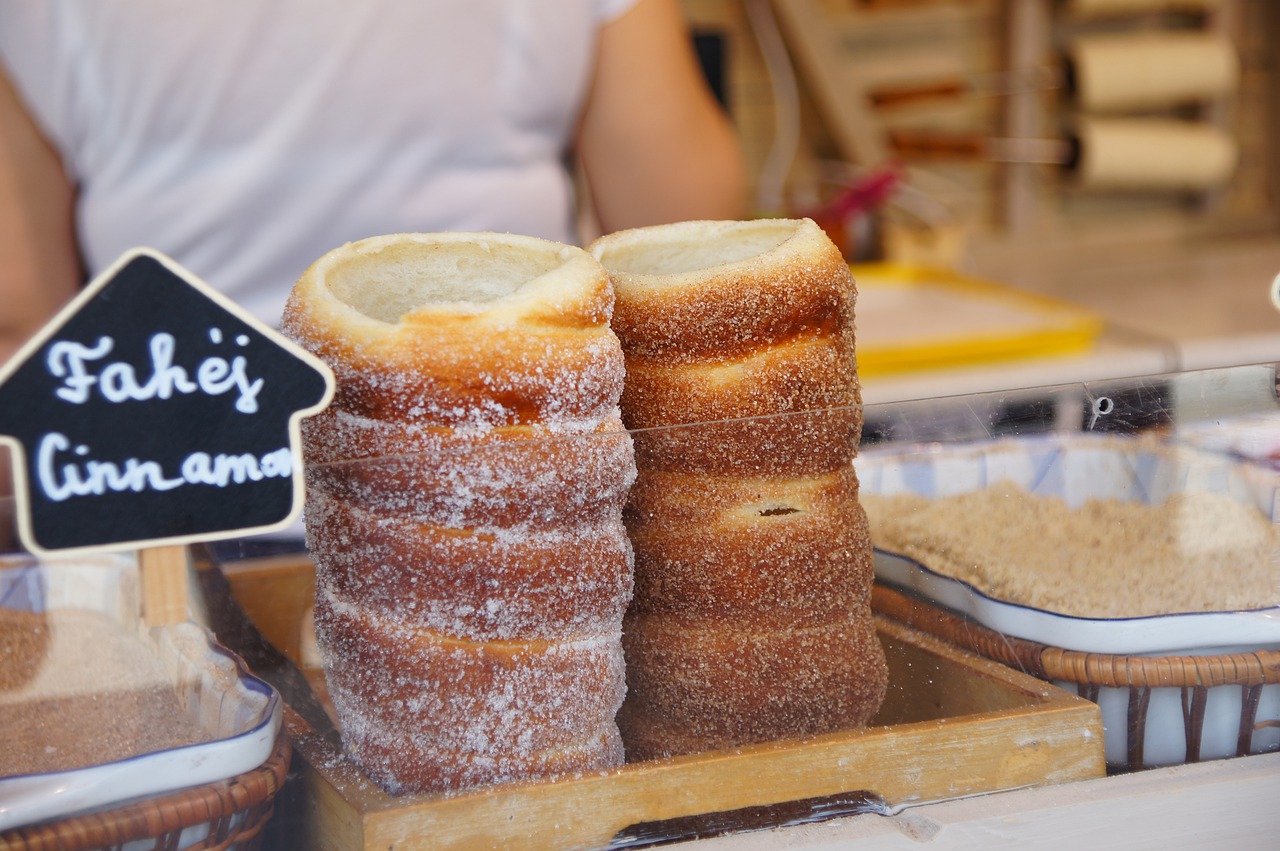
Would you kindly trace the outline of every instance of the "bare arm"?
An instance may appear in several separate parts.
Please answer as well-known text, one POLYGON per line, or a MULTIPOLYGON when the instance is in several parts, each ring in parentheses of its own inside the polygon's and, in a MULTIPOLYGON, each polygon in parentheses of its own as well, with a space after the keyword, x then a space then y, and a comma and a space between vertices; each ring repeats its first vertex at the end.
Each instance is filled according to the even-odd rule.
POLYGON ((6 76, 0 70, 0 307, 0 363, 4 362, 64 304, 75 294, 81 279, 73 220, 74 190, 66 176, 59 157, 32 120, 6 76))
POLYGON ((590 187, 596 215, 604 231, 682 220, 740 218, 746 214, 746 186, 743 156, 732 122, 716 102, 698 66, 678 0, 641 0, 632 8, 603 29, 599 43, 596 72, 579 133, 578 153, 590 187))
MULTIPOLYGON (((4 73, 0 70, 0 366, 4 363, 76 292, 80 278, 73 219, 74 192, 62 168, 60 159, 31 119, 4 73)), ((0 445, 0 509, 8 509, 4 499, 11 491, 10 458, 8 448, 0 445)), ((0 551, 11 547, 7 511, 0 510, 0 551)))

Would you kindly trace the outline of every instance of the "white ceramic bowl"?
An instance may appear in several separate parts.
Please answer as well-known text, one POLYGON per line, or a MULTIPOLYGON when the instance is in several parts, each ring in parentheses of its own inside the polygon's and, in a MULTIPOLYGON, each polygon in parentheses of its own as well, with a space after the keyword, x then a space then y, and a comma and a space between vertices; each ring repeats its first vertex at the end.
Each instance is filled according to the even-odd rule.
POLYGON ((878 580, 909 589, 934 602, 961 613, 998 632, 1065 649, 1116 655, 1200 655, 1233 653, 1280 648, 1280 608, 1230 612, 1200 612, 1146 617, 1093 619, 1066 615, 997 599, 964 582, 937 573, 907 557, 878 550, 875 555, 875 570, 878 580))
MULTIPOLYGON (((225 779, 256 768, 269 758, 281 723, 281 698, 269 684, 250 674, 242 660, 217 642, 207 630, 189 622, 144 631, 178 690, 179 701, 210 738, 208 742, 156 752, 81 769, 0 778, 0 830, 115 806, 133 800, 225 779)), ((37 611, 59 608, 81 608, 109 615, 131 630, 138 627, 139 597, 135 560, 126 556, 85 557, 40 563, 27 556, 0 556, 0 606, 37 611)))
MULTIPOLYGON (((1053 435, 954 445, 937 444, 868 448, 856 462, 863 494, 913 493, 932 498, 973 491, 1007 479, 1035 494, 1058 496, 1074 507, 1093 497, 1159 504, 1176 491, 1214 490, 1256 507, 1274 523, 1280 522, 1280 476, 1273 470, 1228 455, 1184 446, 1097 435, 1053 435)), ((876 551, 875 568, 878 580, 916 593, 934 603, 964 614, 997 632, 1056 647, 1112 655, 1202 655, 1280 649, 1280 607, 1250 611, 1198 612, 1134 618, 1079 618, 1002 600, 966 583, 938 573, 901 554, 876 551)), ((1144 757, 1145 765, 1177 764, 1187 760, 1182 689, 1156 688, 1148 708, 1144 757)), ((1204 759, 1236 755, 1242 689, 1220 686, 1210 690, 1199 755, 1204 759)), ((1103 688, 1098 697, 1106 730, 1107 760, 1114 765, 1126 763, 1128 689, 1103 688)), ((1257 721, 1280 719, 1280 686, 1266 686, 1257 711, 1257 721)), ((1265 726, 1253 734, 1253 752, 1280 750, 1280 729, 1265 726)))

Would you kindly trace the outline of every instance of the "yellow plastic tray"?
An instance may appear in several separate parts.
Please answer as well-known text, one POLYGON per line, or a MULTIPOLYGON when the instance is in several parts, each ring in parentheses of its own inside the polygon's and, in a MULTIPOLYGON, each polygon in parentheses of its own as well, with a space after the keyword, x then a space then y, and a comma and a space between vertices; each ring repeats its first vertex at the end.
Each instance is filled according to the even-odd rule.
POLYGON ((879 376, 915 371, 1078 354, 1092 348, 1104 324, 1099 316, 1070 304, 993 282, 965 277, 949 271, 903 264, 875 263, 850 266, 859 290, 857 307, 858 363, 861 376, 879 376))

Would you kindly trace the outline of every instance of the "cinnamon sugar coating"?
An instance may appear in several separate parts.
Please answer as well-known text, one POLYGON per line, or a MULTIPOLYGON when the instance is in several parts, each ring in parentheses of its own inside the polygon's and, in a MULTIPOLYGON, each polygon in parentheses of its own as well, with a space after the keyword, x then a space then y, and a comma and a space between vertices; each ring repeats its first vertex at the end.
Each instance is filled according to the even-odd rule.
POLYGON ((566 640, 615 631, 633 589, 632 551, 620 518, 606 514, 598 521, 577 521, 525 527, 462 527, 420 522, 391 512, 372 512, 354 503, 313 492, 306 506, 310 548, 326 555, 316 563, 318 583, 368 612, 410 626, 481 640, 537 639, 566 640))
POLYGON ((336 374, 335 409, 374 419, 458 428, 601 419, 615 412, 623 367, 609 322, 614 299, 606 276, 582 250, 525 237, 478 234, 407 234, 353 242, 322 257, 297 282, 281 319, 284 332, 326 362, 336 374))
POLYGON ((307 539, 317 567, 316 637, 347 750, 368 776, 391 792, 455 792, 470 786, 605 769, 622 763, 623 755, 615 717, 625 689, 620 623, 633 590, 633 555, 620 515, 635 472, 633 443, 621 425, 619 404, 625 368, 619 342, 608 325, 613 305, 611 285, 600 266, 580 249, 526 237, 492 234, 403 234, 357 242, 323 256, 298 282, 285 309, 284 331, 331 366, 338 382, 332 407, 303 423, 308 470, 307 539))
POLYGON ((867 606, 872 575, 869 528, 857 497, 857 477, 851 465, 838 472, 805 479, 718 477, 649 471, 636 487, 625 514, 637 557, 637 589, 631 608, 633 615, 659 615, 689 624, 718 622, 730 627, 747 619, 757 629, 801 627, 830 621, 867 606))
POLYGON ((636 554, 636 595, 624 622, 629 691, 619 720, 630 758, 651 758, 866 725, 884 697, 887 669, 870 614, 871 548, 852 463, 863 424, 853 328, 857 294, 845 260, 830 239, 810 219, 745 222, 691 222, 625 231, 600 238, 589 248, 611 274, 617 297, 613 323, 628 361, 622 421, 634 431, 639 475, 624 514, 636 554))
POLYGON ((857 405, 858 397, 853 347, 845 334, 806 334, 744 354, 733 361, 699 361, 681 364, 676 369, 671 362, 633 356, 627 365, 628 379, 623 395, 623 407, 633 428, 680 423, 692 423, 857 405))
POLYGON ((624 757, 624 746, 617 725, 605 726, 588 738, 568 746, 535 750, 516 750, 503 754, 478 753, 437 747, 428 742, 376 724, 363 723, 363 719, 354 714, 349 716, 344 742, 349 751, 355 755, 370 778, 395 794, 427 789, 450 793, 498 783, 531 782, 578 775, 622 764, 624 757))
POLYGON ((677 472, 722 475, 800 477, 833 472, 850 465, 855 456, 863 422, 861 405, 855 406, 769 415, 685 425, 644 429, 632 432, 637 465, 649 472, 677 472))
POLYGON ((634 445, 616 414, 599 422, 562 424, 554 431, 545 426, 512 426, 495 428, 475 434, 448 428, 418 426, 366 419, 331 408, 303 422, 302 432, 309 462, 307 473, 308 490, 398 516, 464 528, 488 524, 552 523, 617 515, 635 476, 634 445))
POLYGON ((320 650, 330 660, 327 674, 332 676, 331 694, 340 713, 355 712, 367 721, 401 730, 420 744, 497 757, 570 744, 611 726, 625 689, 622 660, 613 648, 618 631, 570 641, 482 641, 462 639, 398 622, 346 601, 325 590, 317 597, 315 617, 320 650))
POLYGON ((602 237, 588 248, 608 270, 616 295, 613 323, 629 359, 651 359, 679 364, 735 362, 793 339, 851 334, 855 296, 846 262, 818 227, 802 220, 766 220, 749 222, 691 222, 636 229, 602 237))
MULTIPOLYGON (((640 718, 656 719, 657 724, 724 747, 852 729, 867 724, 876 713, 885 694, 887 676, 883 653, 871 619, 858 610, 838 620, 810 626, 760 629, 746 619, 735 626, 691 626, 656 616, 629 617, 625 629, 629 685, 628 702, 640 718)), ((632 736, 634 728, 622 726, 630 759, 680 754, 674 743, 652 742, 642 746, 632 736)))

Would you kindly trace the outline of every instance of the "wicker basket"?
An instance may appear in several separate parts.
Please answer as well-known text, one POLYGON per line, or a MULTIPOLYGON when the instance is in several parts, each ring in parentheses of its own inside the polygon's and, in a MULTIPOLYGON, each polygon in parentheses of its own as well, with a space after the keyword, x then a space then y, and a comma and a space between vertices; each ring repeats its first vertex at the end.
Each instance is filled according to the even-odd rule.
POLYGON ((1260 751, 1256 736, 1262 728, 1280 726, 1280 720, 1258 720, 1259 706, 1266 687, 1280 684, 1280 651, 1268 650, 1217 655, 1183 656, 1147 656, 1111 655, 1068 650, 1021 639, 991 630, 967 618, 902 591, 877 583, 873 592, 873 608, 884 615, 937 636, 976 653, 1045 680, 1076 689, 1078 694, 1097 703, 1103 690, 1119 690, 1125 698, 1123 731, 1108 727, 1107 737, 1124 733, 1123 760, 1108 759, 1111 771, 1138 770, 1152 765, 1146 754, 1149 710, 1154 689, 1174 688, 1180 691, 1186 762, 1200 762, 1210 692, 1217 689, 1239 689, 1240 705, 1234 755, 1241 756, 1260 751))
POLYGON ((82 851, 108 848, 135 851, 250 851, 257 848, 262 830, 273 813, 274 801, 285 780, 291 754, 290 739, 282 726, 271 755, 262 766, 232 778, 130 803, 115 808, 0 833, 0 849, 16 851, 82 851))

